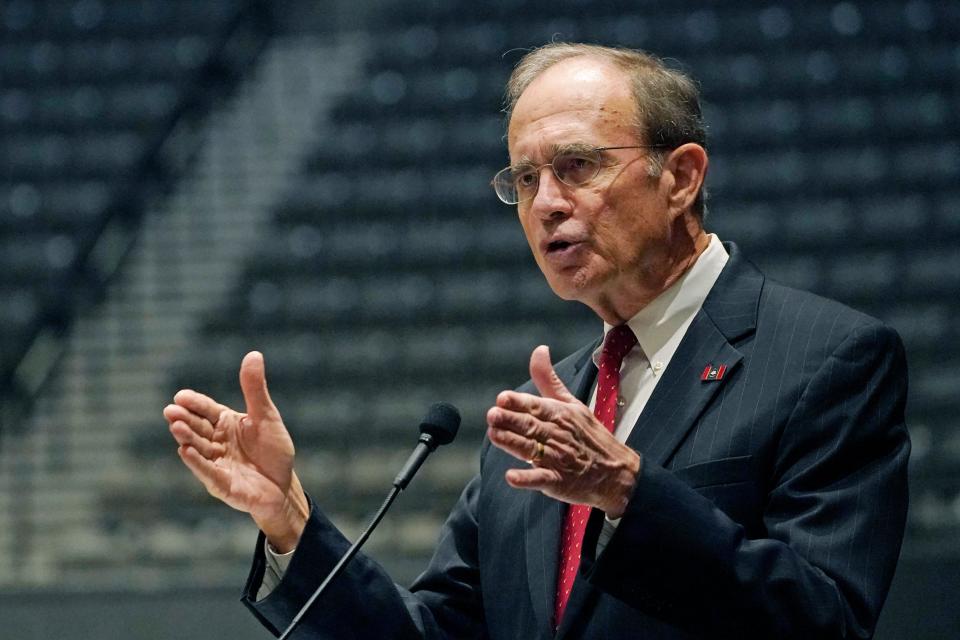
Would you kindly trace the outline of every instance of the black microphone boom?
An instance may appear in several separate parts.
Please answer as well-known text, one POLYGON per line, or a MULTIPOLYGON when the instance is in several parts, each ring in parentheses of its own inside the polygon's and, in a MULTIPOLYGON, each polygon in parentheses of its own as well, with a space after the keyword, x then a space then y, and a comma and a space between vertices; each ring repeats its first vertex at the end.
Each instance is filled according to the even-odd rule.
POLYGON ((285 640, 289 638, 309 609, 332 581, 359 550, 379 523, 399 493, 405 489, 428 455, 441 445, 450 443, 455 437, 461 421, 459 411, 451 404, 441 402, 432 404, 419 428, 421 434, 416 448, 394 480, 392 489, 370 523, 303 606, 278 640, 285 640))

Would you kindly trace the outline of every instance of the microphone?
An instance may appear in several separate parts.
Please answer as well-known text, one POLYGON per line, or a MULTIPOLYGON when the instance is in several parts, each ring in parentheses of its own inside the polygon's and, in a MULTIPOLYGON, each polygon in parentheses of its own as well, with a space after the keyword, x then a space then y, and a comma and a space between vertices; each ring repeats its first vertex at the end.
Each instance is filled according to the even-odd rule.
POLYGON ((422 465, 428 455, 439 446, 453 442, 460 425, 461 417, 457 408, 449 403, 439 402, 432 405, 419 426, 420 436, 416 447, 394 480, 392 489, 368 526, 352 545, 292 620, 278 640, 287 640, 300 623, 302 619, 314 603, 332 581, 359 550, 379 523, 399 493, 404 490, 422 465))
POLYGON ((429 454, 433 452, 440 445, 448 444, 455 438, 461 419, 459 412, 456 407, 448 403, 440 402, 431 406, 419 427, 421 435, 414 451, 394 480, 393 485, 401 490, 405 489, 429 454))

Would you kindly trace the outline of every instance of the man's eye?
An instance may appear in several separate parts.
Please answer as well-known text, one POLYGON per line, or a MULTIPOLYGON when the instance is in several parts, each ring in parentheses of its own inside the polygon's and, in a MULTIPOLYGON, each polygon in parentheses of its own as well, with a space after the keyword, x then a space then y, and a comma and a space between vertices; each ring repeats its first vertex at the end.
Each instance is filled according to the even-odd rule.
POLYGON ((518 188, 527 188, 536 184, 537 180, 537 176, 535 172, 531 171, 522 171, 514 174, 514 182, 518 188))
POLYGON ((553 164, 559 176, 566 182, 570 184, 582 184, 594 178, 597 171, 597 164, 596 160, 590 157, 578 154, 565 154, 555 159, 553 164))

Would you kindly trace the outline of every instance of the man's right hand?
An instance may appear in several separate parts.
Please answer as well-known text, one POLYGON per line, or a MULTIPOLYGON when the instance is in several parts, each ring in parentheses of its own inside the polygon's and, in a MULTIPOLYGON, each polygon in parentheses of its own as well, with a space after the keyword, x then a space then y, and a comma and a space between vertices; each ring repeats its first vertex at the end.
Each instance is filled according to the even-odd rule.
POLYGON ((309 515, 307 499, 293 469, 294 445, 278 411, 268 394, 262 353, 252 351, 244 357, 240 370, 240 383, 247 410, 245 414, 233 410, 204 395, 191 390, 180 390, 163 412, 171 433, 179 445, 178 453, 184 463, 212 495, 235 509, 249 513, 277 552, 285 553, 296 547, 309 515))

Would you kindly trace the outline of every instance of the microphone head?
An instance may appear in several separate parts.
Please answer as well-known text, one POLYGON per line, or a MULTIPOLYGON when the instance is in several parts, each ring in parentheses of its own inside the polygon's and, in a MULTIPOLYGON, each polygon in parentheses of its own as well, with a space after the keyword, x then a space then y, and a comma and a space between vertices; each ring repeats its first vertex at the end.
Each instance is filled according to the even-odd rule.
POLYGON ((439 402, 430 406, 427 413, 419 427, 421 434, 429 434, 437 445, 449 444, 455 437, 460 425, 461 417, 457 408, 451 404, 443 402, 439 402))

